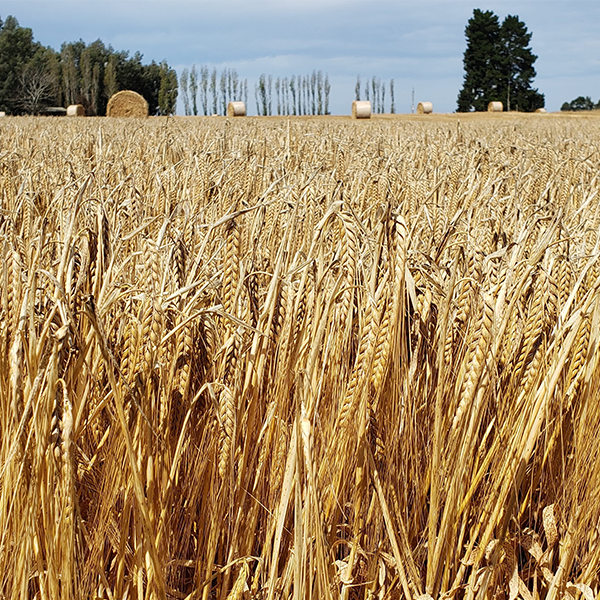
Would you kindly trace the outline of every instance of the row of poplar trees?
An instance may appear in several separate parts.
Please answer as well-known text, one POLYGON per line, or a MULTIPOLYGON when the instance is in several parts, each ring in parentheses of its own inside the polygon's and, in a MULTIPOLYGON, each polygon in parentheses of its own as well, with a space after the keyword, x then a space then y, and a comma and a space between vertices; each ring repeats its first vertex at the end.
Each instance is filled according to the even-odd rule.
POLYGON ((194 64, 190 71, 186 68, 180 73, 179 84, 185 115, 209 115, 213 114, 226 115, 228 103, 232 101, 243 101, 247 106, 248 90, 248 79, 240 80, 236 70, 224 68, 219 75, 215 67, 211 72, 207 66, 202 66, 199 71, 194 64))
MULTIPOLYGON (((261 74, 254 86, 256 114, 263 116, 272 115, 329 115, 329 100, 331 88, 328 75, 314 69, 311 74, 286 77, 275 77, 269 74, 261 74)), ((195 65, 190 70, 185 69, 181 72, 179 83, 185 115, 225 115, 229 101, 243 101, 248 108, 248 80, 239 78, 236 70, 225 68, 218 74, 216 67, 211 70, 205 65, 198 70, 195 65)))
POLYGON ((544 107, 544 96, 531 86, 536 74, 534 66, 537 57, 529 46, 532 35, 527 29, 526 25, 516 16, 508 15, 501 24, 498 17, 492 12, 475 9, 472 17, 468 22, 465 31, 467 46, 464 55, 464 83, 458 97, 458 112, 485 111, 490 101, 502 101, 505 109, 528 112, 544 107))
POLYGON ((41 114, 49 107, 83 104, 87 115, 105 115, 109 98, 118 91, 126 89, 138 92, 148 101, 150 115, 166 115, 175 113, 178 88, 177 74, 166 62, 143 64, 141 53, 136 53, 131 57, 127 51, 116 51, 99 40, 88 44, 81 40, 73 43, 64 43, 58 52, 35 41, 31 28, 21 27, 15 17, 9 15, 4 22, 0 18, 0 109, 9 114, 41 114))
POLYGON ((271 75, 261 74, 255 86, 255 98, 258 115, 328 115, 331 88, 328 74, 324 74, 321 70, 314 70, 308 75, 292 75, 291 77, 275 78, 271 75), (272 92, 274 88, 275 94, 274 100, 272 92))
MULTIPOLYGON (((386 90, 387 86, 385 82, 374 76, 365 80, 364 91, 364 96, 365 100, 370 101, 372 106, 372 113, 381 114, 386 112, 386 90)), ((395 114, 394 78, 389 81, 390 113, 395 114)), ((362 88, 360 75, 358 75, 355 87, 355 100, 360 101, 362 88)))

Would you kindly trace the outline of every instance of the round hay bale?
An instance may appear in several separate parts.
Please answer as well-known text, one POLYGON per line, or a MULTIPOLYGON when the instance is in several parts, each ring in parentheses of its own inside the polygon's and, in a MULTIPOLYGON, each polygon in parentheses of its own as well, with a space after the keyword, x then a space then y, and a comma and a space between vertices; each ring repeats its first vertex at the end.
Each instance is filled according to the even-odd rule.
POLYGON ((431 102, 419 102, 417 108, 417 113, 420 114, 431 114, 433 111, 433 106, 431 102))
POLYGON ((241 117, 246 116, 246 108, 244 102, 238 101, 233 101, 228 103, 227 110, 227 117, 241 117))
POLYGON ((85 110, 82 104, 77 104, 75 105, 69 105, 67 108, 67 113, 66 113, 68 117, 72 117, 85 116, 85 110))
POLYGON ((503 112, 503 106, 502 102, 498 101, 493 101, 488 103, 488 112, 503 112))
POLYGON ((7 116, 6 115, 5 111, 0 111, 0 118, 3 117, 7 116))
POLYGON ((352 106, 352 117, 356 119, 369 119, 371 116, 371 105, 370 101, 353 101, 352 106))
POLYGON ((127 90, 123 90, 113 95, 110 99, 107 106, 107 117, 148 117, 149 110, 147 101, 139 94, 133 91, 127 90))
POLYGON ((546 114, 547 112, 548 111, 544 108, 539 108, 535 110, 535 113, 546 114))

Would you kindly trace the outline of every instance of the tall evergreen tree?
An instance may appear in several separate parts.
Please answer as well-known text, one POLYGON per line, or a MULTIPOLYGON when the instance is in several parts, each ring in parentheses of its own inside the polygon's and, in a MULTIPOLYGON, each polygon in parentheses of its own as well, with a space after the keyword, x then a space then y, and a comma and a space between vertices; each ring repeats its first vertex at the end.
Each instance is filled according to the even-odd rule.
POLYGON ((465 72, 463 86, 458 97, 458 112, 465 112, 473 110, 480 111, 486 110, 489 101, 503 101, 507 110, 531 111, 544 106, 544 96, 530 86, 536 74, 533 64, 537 58, 529 46, 532 35, 517 16, 508 15, 501 24, 498 18, 492 11, 475 10, 465 29, 467 44, 463 60, 465 72))
POLYGON ((501 64, 502 77, 501 82, 501 98, 505 98, 507 110, 515 109, 519 111, 530 112, 544 106, 544 95, 531 87, 536 72, 533 65, 537 58, 529 46, 532 35, 527 29, 526 25, 516 16, 508 15, 503 21, 500 32, 501 50, 503 60, 501 64))
POLYGON ((464 31, 467 43, 463 61, 465 71, 463 87, 458 96, 458 112, 479 111, 486 110, 488 103, 499 99, 502 74, 500 68, 501 55, 500 50, 500 24, 497 16, 491 11, 483 11, 476 8, 464 31))
MULTIPOLYGON (((4 22, 0 21, 0 109, 9 113, 18 114, 26 110, 22 107, 20 94, 22 87, 22 78, 25 71, 41 46, 33 40, 33 31, 29 28, 21 27, 15 17, 9 15, 4 22)), ((32 66, 29 70, 32 74, 38 70, 32 66)))

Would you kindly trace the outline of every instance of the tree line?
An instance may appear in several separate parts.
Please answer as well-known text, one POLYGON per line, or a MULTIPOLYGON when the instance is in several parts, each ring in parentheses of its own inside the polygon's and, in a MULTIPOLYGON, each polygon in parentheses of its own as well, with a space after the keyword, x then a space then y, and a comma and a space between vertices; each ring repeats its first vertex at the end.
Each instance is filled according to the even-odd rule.
POLYGON ((166 115, 175 113, 178 88, 177 74, 166 62, 143 64, 143 57, 138 51, 131 57, 127 51, 117 51, 106 45, 99 39, 89 44, 81 40, 62 44, 59 52, 34 40, 32 29, 21 27, 15 17, 9 15, 4 22, 0 18, 0 109, 9 114, 40 114, 52 106, 66 106, 70 104, 83 104, 87 115, 105 115, 108 101, 113 94, 124 89, 136 91, 147 100, 150 115, 166 115))
POLYGON ((600 109, 600 100, 595 104, 589 96, 580 96, 569 102, 565 102, 561 107, 561 111, 584 111, 595 110, 600 109))
MULTIPOLYGON (((235 69, 211 70, 206 66, 184 69, 178 82, 177 74, 166 62, 145 64, 139 51, 130 56, 128 51, 118 51, 98 40, 88 44, 82 41, 63 43, 59 52, 34 40, 32 30, 20 26, 16 18, 10 15, 4 22, 0 19, 0 109, 9 114, 39 114, 50 106, 83 105, 88 115, 104 115, 110 97, 119 90, 130 89, 140 93, 148 102, 151 115, 174 115, 180 89, 185 115, 226 114, 229 101, 242 100, 248 107, 248 79, 240 79, 235 69)), ((463 85, 458 97, 458 112, 486 110, 488 102, 501 100, 507 110, 533 111, 544 106, 544 95, 532 87, 537 57, 529 46, 532 35, 517 16, 509 15, 501 22, 494 12, 475 9, 465 29, 467 44, 463 60, 465 72, 463 85)), ((329 104, 331 87, 328 75, 319 70, 308 74, 276 77, 262 73, 254 87, 257 115, 330 115, 329 104)), ((385 113, 388 99, 390 112, 395 114, 394 79, 387 84, 376 77, 367 78, 363 84, 358 75, 355 90, 355 98, 371 100, 373 113, 385 113)), ((588 98, 581 97, 563 105, 562 110, 586 110, 599 107, 588 98)))

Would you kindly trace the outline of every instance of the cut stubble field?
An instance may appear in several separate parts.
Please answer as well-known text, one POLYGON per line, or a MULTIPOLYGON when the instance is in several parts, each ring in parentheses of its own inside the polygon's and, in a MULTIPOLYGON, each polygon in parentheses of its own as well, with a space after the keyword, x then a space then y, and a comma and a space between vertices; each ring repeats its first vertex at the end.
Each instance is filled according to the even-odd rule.
POLYGON ((600 119, 597 115, 472 115, 376 116, 367 122, 344 118, 196 118, 100 119, 5 118, 0 121, 0 597, 14 599, 379 599, 594 599, 600 590, 600 402, 600 238, 600 119))

